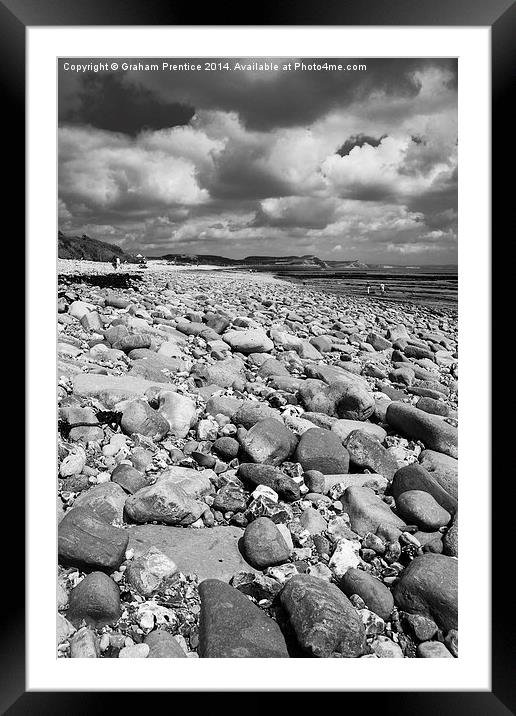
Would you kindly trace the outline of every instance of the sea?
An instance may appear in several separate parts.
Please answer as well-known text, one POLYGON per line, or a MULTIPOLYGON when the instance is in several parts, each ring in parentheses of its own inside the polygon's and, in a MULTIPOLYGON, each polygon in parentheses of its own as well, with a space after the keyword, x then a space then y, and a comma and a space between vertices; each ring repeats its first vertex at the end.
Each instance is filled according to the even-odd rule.
MULTIPOLYGON (((383 266, 363 268, 337 268, 289 267, 282 269, 274 268, 275 275, 299 285, 305 285, 308 289, 347 295, 364 296, 399 303, 408 303, 445 308, 456 309, 458 302, 458 275, 457 266, 383 266), (381 284, 384 284, 384 293, 381 292, 381 284), (371 292, 367 293, 368 284, 371 292)), ((268 270, 264 267, 256 266, 255 270, 268 270)))

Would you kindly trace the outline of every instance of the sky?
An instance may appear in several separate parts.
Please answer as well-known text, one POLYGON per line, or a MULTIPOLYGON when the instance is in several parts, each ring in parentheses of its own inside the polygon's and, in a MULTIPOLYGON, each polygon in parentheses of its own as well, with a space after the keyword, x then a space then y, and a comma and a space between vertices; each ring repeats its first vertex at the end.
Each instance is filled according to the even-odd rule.
POLYGON ((200 64, 204 68, 205 59, 130 59, 125 62, 144 65, 124 69, 124 59, 117 60, 118 70, 110 70, 111 57, 103 69, 86 67, 101 60, 61 59, 59 70, 59 227, 65 234, 88 236, 116 244, 128 252, 156 256, 172 253, 205 253, 240 258, 250 255, 315 255, 328 260, 357 260, 398 265, 457 264, 457 62, 453 59, 214 59, 230 69, 191 71, 162 69, 164 63, 200 64), (294 63, 321 64, 366 64, 366 70, 293 70, 294 63), (254 62, 278 65, 278 69, 238 69, 254 62), (70 68, 76 63, 87 65, 78 72, 70 68), (152 62, 158 70, 144 68, 152 62))

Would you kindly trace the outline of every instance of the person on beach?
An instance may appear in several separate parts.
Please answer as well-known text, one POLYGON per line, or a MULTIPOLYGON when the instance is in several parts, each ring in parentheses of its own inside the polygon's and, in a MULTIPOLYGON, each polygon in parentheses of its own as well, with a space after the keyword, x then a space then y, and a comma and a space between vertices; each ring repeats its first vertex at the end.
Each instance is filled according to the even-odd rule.
POLYGON ((381 293, 384 294, 385 292, 385 284, 383 283, 380 284, 381 293))
POLYGON ((371 288, 370 284, 367 284, 367 295, 370 295, 370 292, 371 288))

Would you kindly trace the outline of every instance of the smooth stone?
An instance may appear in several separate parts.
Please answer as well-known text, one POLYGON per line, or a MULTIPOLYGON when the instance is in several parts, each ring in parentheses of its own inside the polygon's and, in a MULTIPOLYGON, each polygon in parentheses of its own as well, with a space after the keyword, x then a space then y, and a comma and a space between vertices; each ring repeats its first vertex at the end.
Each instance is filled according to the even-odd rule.
MULTIPOLYGON (((143 523, 158 521, 170 525, 189 525, 196 521, 206 509, 206 504, 197 499, 198 495, 196 489, 192 490, 189 483, 192 478, 181 478, 168 471, 161 475, 157 482, 141 489, 126 499, 125 512, 134 522, 143 523)), ((197 484, 194 479, 192 486, 197 484)))
POLYGON ((77 427, 73 427, 69 432, 68 437, 70 441, 97 442, 101 442, 104 437, 104 432, 101 427, 89 426, 79 426, 77 427))
POLYGON ((158 477, 157 482, 167 482, 181 487, 189 496, 199 499, 214 491, 211 480, 216 479, 216 473, 210 469, 196 470, 192 468, 177 466, 173 466, 164 470, 158 477))
POLYGON ((387 450, 375 438, 368 435, 361 430, 355 430, 349 434, 344 444, 349 454, 351 463, 359 467, 369 469, 391 481, 398 468, 397 462, 387 450))
POLYGON ((390 639, 382 635, 377 635, 370 645, 373 651, 378 658, 405 658, 401 647, 390 639))
POLYGON ((416 650, 416 656, 419 658, 453 658, 453 656, 445 645, 438 641, 427 641, 419 644, 416 650))
POLYGON ((123 521, 123 511, 126 498, 126 494, 120 486, 112 482, 109 482, 91 487, 76 498, 72 508, 70 509, 87 508, 99 519, 109 523, 123 521))
POLYGON ((72 624, 77 627, 81 625, 83 621, 90 626, 99 627, 115 623, 121 616, 120 592, 118 586, 109 576, 102 572, 91 572, 78 585, 71 590, 69 598, 69 607, 67 613, 67 617, 72 624))
POLYGON ((214 395, 208 399, 206 405, 206 412, 210 415, 215 416, 219 414, 224 415, 229 418, 233 416, 243 404, 243 400, 227 396, 214 395))
POLYGON ((194 401, 187 396, 170 391, 161 391, 159 394, 159 405, 158 412, 165 418, 168 423, 171 435, 178 438, 182 438, 186 437, 191 427, 194 426, 197 420, 196 406, 194 401))
POLYGON ((430 618, 417 614, 411 614, 405 613, 404 618, 418 641, 426 641, 432 639, 436 634, 438 630, 437 624, 430 618))
POLYGON ((389 425, 411 438, 422 441, 426 447, 454 458, 458 458, 458 429, 446 423, 440 418, 420 410, 413 406, 397 401, 392 401, 387 408, 386 418, 389 425))
POLYGON ((305 529, 312 535, 321 534, 327 529, 327 522, 320 513, 320 512, 310 507, 302 512, 299 519, 301 526, 305 529))
POLYGON ((415 407, 425 412, 443 417, 447 417, 450 413, 448 406, 443 402, 430 397, 421 397, 416 403, 415 407))
POLYGON ((282 376, 290 378, 290 374, 287 368, 284 363, 274 358, 267 358, 261 365, 258 371, 258 375, 263 378, 266 378, 272 376, 282 376))
POLYGON ((76 447, 73 451, 68 454, 61 462, 59 469, 60 476, 64 478, 80 474, 82 471, 86 463, 86 453, 82 447, 76 447))
POLYGON ((347 473, 349 465, 349 453, 343 446, 338 436, 330 431, 320 428, 311 428, 302 435, 297 447, 295 457, 296 461, 300 463, 304 471, 313 470, 318 470, 324 474, 347 473))
POLYGON ((199 385, 207 385, 214 384, 223 388, 231 387, 236 378, 242 375, 244 365, 243 361, 239 358, 234 357, 218 361, 212 364, 197 363, 193 365, 190 374, 194 379, 195 383, 199 385))
POLYGON ((303 477, 305 484, 308 489, 310 493, 317 493, 321 494, 325 492, 325 475, 321 472, 317 470, 308 470, 303 473, 303 477))
POLYGON ((401 573, 400 578, 393 588, 393 594, 396 606, 401 610, 414 614, 420 614, 432 618, 440 628, 444 630, 457 629, 458 615, 458 559, 439 554, 427 553, 420 556, 415 557, 401 573))
POLYGON ((289 658, 285 640, 278 625, 240 591, 217 579, 210 579, 202 582, 199 586, 201 605, 199 628, 199 657, 204 658, 289 658))
POLYGON ((131 645, 122 648, 118 654, 118 658, 147 658, 150 652, 150 648, 147 644, 143 643, 131 645))
POLYGON ((142 595, 147 596, 151 594, 155 591, 169 578, 177 572, 177 565, 165 554, 155 547, 151 547, 148 552, 130 561, 124 575, 127 583, 142 595))
POLYGON ((430 450, 423 450, 419 457, 419 464, 428 471, 433 478, 440 484, 443 489, 451 495, 454 499, 458 499, 458 460, 442 453, 430 450))
POLYGON ((339 419, 322 413, 306 411, 303 415, 303 419, 307 420, 317 427, 323 428, 329 430, 337 423, 339 419))
POLYGON ((239 478, 245 483, 249 483, 256 486, 263 485, 269 487, 281 496, 281 498, 288 502, 297 501, 300 497, 300 487, 296 482, 286 475, 277 467, 270 465, 260 465, 252 463, 242 463, 239 467, 238 474, 239 478))
POLYGON ((450 630, 445 638, 445 644, 448 649, 452 655, 456 658, 458 657, 458 634, 457 630, 450 630))
POLYGON ((76 631, 70 640, 70 658, 98 658, 100 655, 100 651, 99 640, 94 631, 86 626, 76 631))
POLYGON ((116 404, 124 400, 132 400, 143 396, 149 389, 154 388, 161 389, 160 384, 140 378, 126 375, 121 376, 109 375, 103 375, 87 373, 80 373, 72 377, 73 393, 80 397, 88 397, 97 398, 108 409, 114 408, 116 404))
POLYGON ((343 375, 339 375, 338 381, 328 385, 317 379, 307 379, 301 384, 298 392, 300 401, 307 411, 323 413, 335 417, 362 421, 368 419, 374 411, 375 401, 364 386, 346 377, 346 371, 342 371, 343 375))
POLYGON ((442 508, 452 514, 457 510, 457 500, 444 490, 438 482, 433 478, 432 474, 427 471, 419 463, 413 463, 400 468, 396 473, 390 486, 390 490, 396 501, 404 491, 415 490, 424 491, 431 495, 442 508))
POLYGON ((59 560, 61 564, 97 569, 114 570, 118 568, 124 560, 128 541, 128 536, 126 531, 114 527, 99 519, 88 509, 76 507, 65 514, 58 526, 58 548, 59 560))
POLYGON ((427 492, 419 490, 409 490, 401 493, 396 501, 396 507, 399 515, 409 524, 416 524, 420 529, 428 531, 437 530, 441 527, 446 526, 450 521, 451 517, 450 513, 443 509, 433 497, 427 492))
POLYGON ((296 351, 300 357, 300 358, 308 360, 318 360, 322 359, 322 355, 313 344, 308 341, 303 340, 296 348, 296 351))
POLYGON ((444 554, 450 556, 454 557, 458 557, 458 512, 456 512, 450 525, 443 539, 443 550, 444 554))
POLYGON ((240 444, 236 439, 229 437, 220 437, 212 444, 212 450, 223 459, 229 461, 237 457, 240 448, 240 444))
POLYGON ((442 533, 438 531, 433 532, 417 531, 413 535, 420 543, 424 552, 431 552, 441 554, 443 551, 443 546, 442 533))
POLYGON ((152 343, 150 335, 139 333, 132 333, 134 334, 129 334, 122 337, 118 340, 111 344, 114 349, 125 351, 123 352, 128 353, 132 350, 140 348, 150 348, 152 343))
POLYGON ((268 405, 257 401, 249 400, 244 402, 236 412, 231 417, 233 423, 238 426, 242 426, 247 429, 251 428, 256 424, 262 421, 273 419, 279 421, 281 420, 279 412, 268 405))
POLYGON ((111 481, 116 484, 120 485, 126 493, 133 494, 148 484, 148 483, 141 473, 132 466, 127 464, 122 463, 116 466, 111 475, 111 481))
POLYGON ((80 321, 87 314, 95 309, 95 306, 89 303, 77 300, 72 302, 68 307, 68 314, 76 318, 80 321))
POLYGON ((196 574, 200 580, 215 578, 228 582, 235 573, 241 571, 254 572, 239 550, 239 543, 245 531, 235 526, 216 526, 209 529, 188 529, 159 525, 145 525, 132 527, 126 531, 129 538, 129 548, 134 549, 136 558, 148 552, 149 548, 155 547, 169 557, 177 566, 179 571, 188 574, 196 574))
POLYGON ((401 530, 406 526, 404 521, 399 517, 369 488, 356 486, 349 486, 340 498, 344 510, 349 516, 352 530, 363 537, 369 532, 376 534, 378 529, 383 525, 387 525, 395 528, 401 530))
POLYGON ((341 657, 359 657, 366 652, 366 636, 362 621, 349 600, 337 587, 326 580, 308 575, 298 574, 287 581, 280 595, 281 603, 287 613, 301 648, 311 656, 320 658, 341 657))
POLYGON ((57 612, 56 637, 56 646, 59 646, 63 641, 68 641, 75 631, 75 628, 71 622, 63 616, 57 612))
POLYGON ((148 658, 188 658, 177 640, 168 632, 163 629, 156 629, 148 634, 144 639, 144 642, 149 648, 148 658))
POLYGON ((242 448, 248 459, 252 462, 263 464, 279 465, 289 458, 295 450, 297 443, 297 437, 281 422, 274 419, 267 419, 259 422, 252 426, 247 432, 241 441, 242 448))
POLYGON ((262 329, 248 329, 246 330, 231 330, 227 331, 222 335, 222 339, 231 346, 232 350, 245 354, 266 352, 270 352, 274 346, 273 342, 262 329))
POLYGON ((380 442, 384 440, 388 433, 380 426, 373 423, 362 421, 338 419, 334 422, 330 429, 338 435, 340 439, 344 442, 349 435, 355 430, 360 430, 380 442))
MULTIPOLYGON (((164 372, 164 366, 153 359, 142 359, 133 362, 129 371, 128 375, 142 378, 160 383, 166 384, 171 382, 171 376, 164 372)), ((186 369, 186 364, 177 360, 174 365, 168 364, 166 370, 172 373, 183 371, 186 369)))
POLYGON ((407 328, 404 324, 400 323, 400 324, 391 325, 387 330, 387 337, 390 341, 394 342, 398 340, 404 339, 408 339, 409 335, 407 328))
POLYGON ((384 621, 388 621, 394 606, 394 599, 389 589, 378 579, 369 573, 355 568, 349 568, 342 578, 339 585, 342 590, 348 597, 354 594, 358 594, 363 600, 368 608, 383 619, 384 621))
POLYGON ((262 569, 284 563, 289 559, 291 553, 291 549, 275 523, 267 517, 259 517, 254 520, 246 527, 243 538, 243 549, 246 557, 250 564, 259 569, 262 569))
POLYGON ((367 335, 366 342, 368 343, 377 351, 382 351, 387 349, 392 348, 392 343, 386 339, 382 336, 374 332, 372 332, 367 335))

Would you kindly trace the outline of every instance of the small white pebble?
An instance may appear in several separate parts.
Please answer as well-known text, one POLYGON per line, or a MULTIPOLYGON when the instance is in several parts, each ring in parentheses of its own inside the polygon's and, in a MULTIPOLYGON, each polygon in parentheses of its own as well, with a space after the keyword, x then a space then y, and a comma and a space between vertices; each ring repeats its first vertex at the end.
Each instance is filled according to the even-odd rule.
POLYGON ((131 548, 127 550, 125 554, 125 558, 128 560, 131 560, 134 556, 134 550, 135 549, 131 548))
POLYGON ((148 612, 144 612, 139 620, 139 624, 142 629, 149 631, 153 629, 155 624, 155 618, 152 613, 147 611, 148 612))

